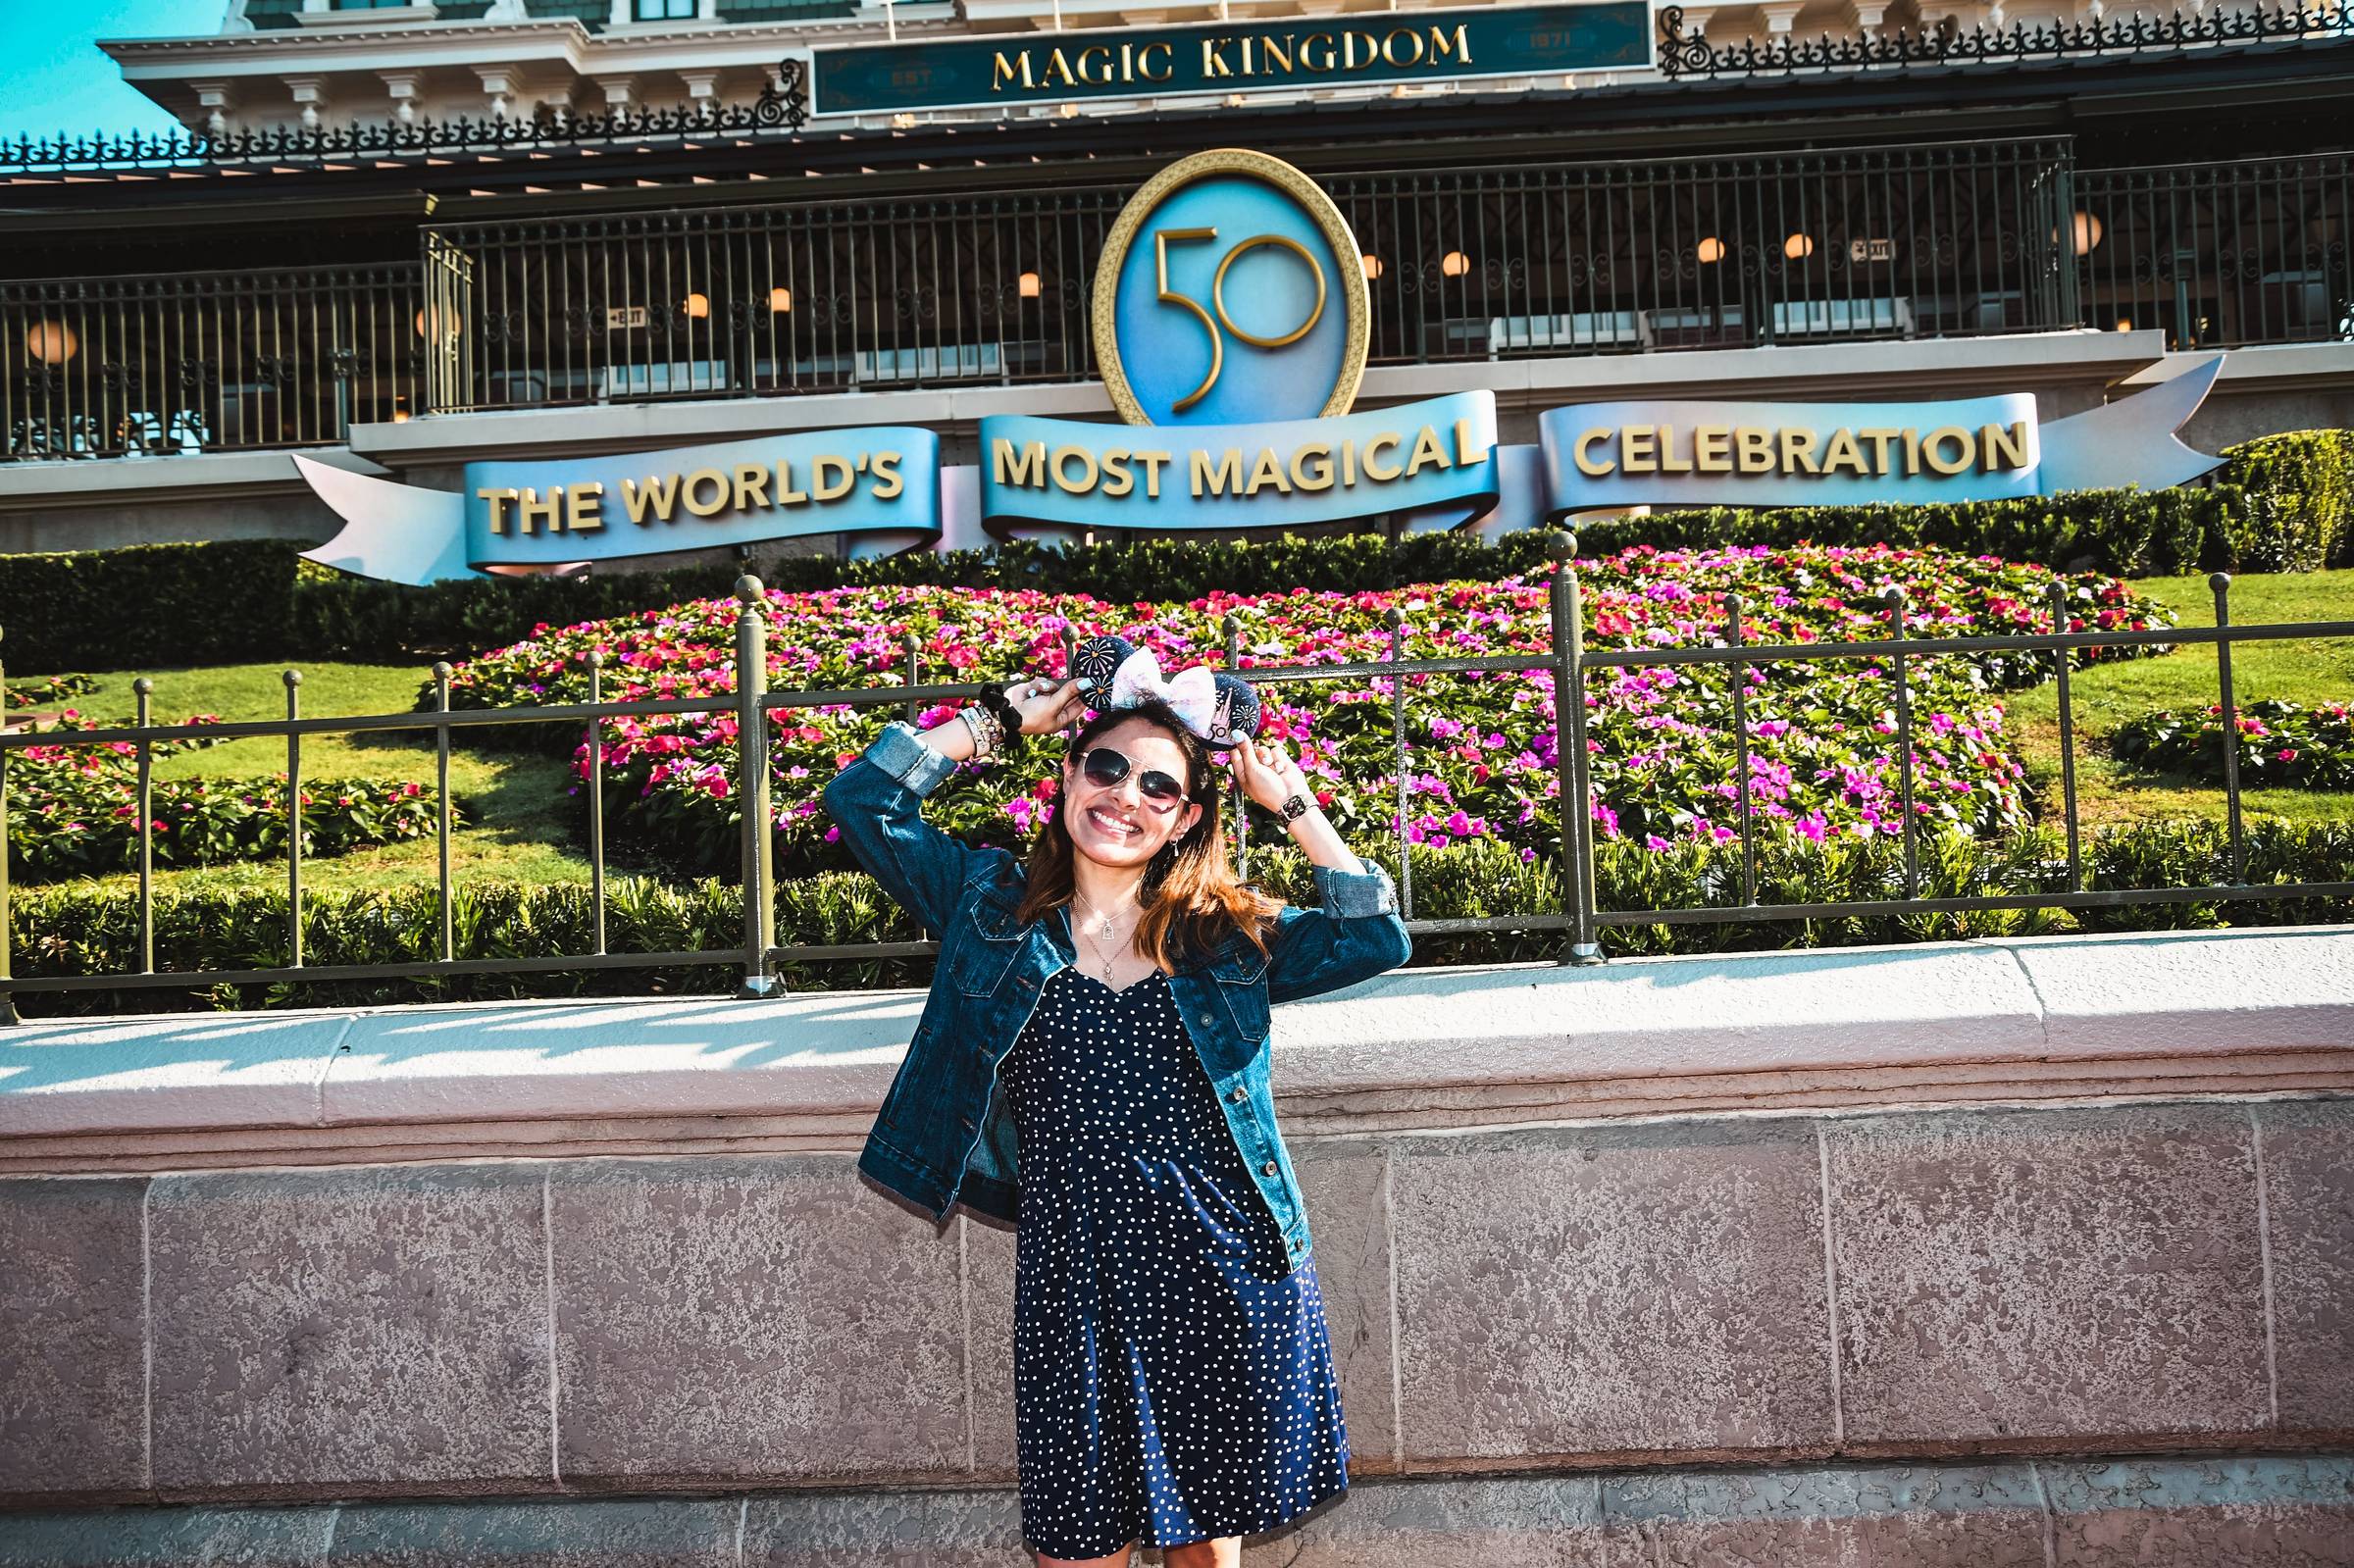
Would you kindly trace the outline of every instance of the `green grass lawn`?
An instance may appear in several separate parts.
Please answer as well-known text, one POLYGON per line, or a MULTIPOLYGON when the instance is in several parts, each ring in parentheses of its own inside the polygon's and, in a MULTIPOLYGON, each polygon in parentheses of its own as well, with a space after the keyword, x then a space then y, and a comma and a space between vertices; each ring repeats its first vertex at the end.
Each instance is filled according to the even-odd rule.
MULTIPOLYGON (((552 757, 452 745, 450 789, 465 822, 452 838, 452 869, 455 879, 588 883, 590 877, 584 845, 576 846, 568 766, 552 757)), ((174 724, 192 714, 212 713, 227 721, 284 718, 286 697, 280 665, 239 665, 156 673, 152 712, 157 723, 174 724)), ((436 755, 430 731, 303 736, 302 771, 307 781, 363 776, 434 783, 436 755)), ((418 665, 320 663, 302 667, 301 711, 305 718, 406 712, 431 671, 418 665)), ((438 872, 435 841, 430 837, 348 855, 305 859, 305 889, 318 891, 433 882, 438 872)), ((284 738, 257 736, 161 758, 154 767, 158 778, 255 776, 283 773, 287 758, 284 738)), ((158 889, 284 885, 285 863, 275 861, 193 868, 158 868, 158 889)), ((67 704, 97 720, 127 719, 134 712, 133 671, 98 675, 99 690, 67 704)), ((110 891, 136 887, 134 873, 90 880, 110 891)), ((461 742, 484 732, 455 731, 461 742)))
MULTIPOLYGON (((2158 817, 2204 817, 2222 821, 2227 809, 2222 784, 2144 772, 2119 764, 2109 752, 2109 734, 2123 723, 2152 708, 2196 709, 2220 701, 2221 686, 2215 646, 2183 646, 2169 654, 2071 672, 2071 701, 2080 823, 2087 827, 2158 817)), ((2354 638, 2301 638, 2234 644, 2231 654, 2234 700, 2286 699, 2304 704, 2354 699, 2354 638)), ((2233 578, 2228 591, 2232 626, 2354 620, 2354 571, 2233 578)), ((2005 697, 2012 735, 2052 822, 2062 821, 2058 686, 2056 681, 2005 697)), ((2243 820, 2268 815, 2294 821, 2354 819, 2354 792, 2242 788, 2243 820)), ((2131 580, 2129 589, 2167 604, 2183 628, 2215 626, 2213 594, 2205 575, 2131 580)))

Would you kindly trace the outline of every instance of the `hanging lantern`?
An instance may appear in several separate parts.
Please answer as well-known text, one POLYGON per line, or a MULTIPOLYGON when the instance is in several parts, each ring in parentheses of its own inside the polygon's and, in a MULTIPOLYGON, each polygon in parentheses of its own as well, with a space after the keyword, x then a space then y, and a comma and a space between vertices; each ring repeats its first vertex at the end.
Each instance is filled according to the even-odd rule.
POLYGON ((1721 261, 1725 254, 1726 247, 1720 239, 1713 235, 1701 238, 1696 248, 1697 260, 1704 265, 1713 265, 1721 261))
POLYGON ((30 358, 46 365, 57 366, 70 361, 77 351, 77 338, 71 329, 59 322, 49 321, 36 324, 27 329, 26 338, 26 353, 30 358))

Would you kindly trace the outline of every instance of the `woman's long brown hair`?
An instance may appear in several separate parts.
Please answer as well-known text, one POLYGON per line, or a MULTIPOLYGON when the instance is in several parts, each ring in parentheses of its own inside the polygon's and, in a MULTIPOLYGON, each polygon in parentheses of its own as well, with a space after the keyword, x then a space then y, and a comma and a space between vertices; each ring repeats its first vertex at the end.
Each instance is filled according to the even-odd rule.
MULTIPOLYGON (((1080 759, 1102 733, 1132 720, 1145 720, 1169 734, 1185 754, 1187 795, 1203 808, 1190 831, 1162 847, 1148 865, 1139 895, 1145 911, 1134 936, 1138 950, 1164 970, 1211 953, 1232 932, 1242 931, 1263 956, 1270 950, 1261 926, 1271 925, 1283 902, 1238 881, 1225 853, 1221 829, 1222 779, 1209 766, 1209 749, 1164 701, 1148 697, 1133 707, 1100 710, 1076 733, 1066 756, 1080 759)), ((1037 833, 1026 856, 1027 889, 1016 911, 1017 922, 1029 923, 1069 902, 1074 889, 1073 860, 1076 850, 1068 833, 1058 762, 1055 809, 1037 833)))

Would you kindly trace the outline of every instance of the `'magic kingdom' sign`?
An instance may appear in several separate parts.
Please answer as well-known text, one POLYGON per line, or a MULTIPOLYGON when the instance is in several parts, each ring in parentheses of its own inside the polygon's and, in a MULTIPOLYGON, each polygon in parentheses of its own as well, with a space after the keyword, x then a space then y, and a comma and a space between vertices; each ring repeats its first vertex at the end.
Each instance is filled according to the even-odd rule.
POLYGON ((1263 154, 1228 148, 1184 158, 1148 181, 1118 216, 1096 270, 1092 329, 1115 423, 987 415, 978 422, 979 464, 942 467, 937 433, 918 427, 843 428, 600 458, 469 463, 457 494, 389 482, 295 456, 297 467, 346 527, 309 558, 363 575, 418 584, 499 567, 543 568, 817 534, 846 534, 852 556, 985 547, 1003 538, 1081 539, 1089 531, 1197 531, 1395 517, 1408 530, 1522 528, 1591 510, 1648 504, 1751 506, 2014 498, 2081 488, 2177 485, 2219 464, 2175 438, 2219 373, 2221 357, 2123 401, 2046 425, 2028 393, 1907 403, 1613 402, 1555 408, 1540 415, 1537 444, 1499 445, 1495 395, 1481 388, 1362 412, 1354 407, 1370 348, 1371 311, 1361 255, 1342 213, 1298 170, 1263 154))
POLYGON ((1648 0, 1589 0, 1579 4, 1403 12, 1366 12, 1257 23, 1226 22, 1168 27, 1061 30, 816 49, 812 53, 812 114, 841 115, 1063 102, 1113 96, 1138 98, 1646 68, 1652 63, 1653 27, 1648 0))

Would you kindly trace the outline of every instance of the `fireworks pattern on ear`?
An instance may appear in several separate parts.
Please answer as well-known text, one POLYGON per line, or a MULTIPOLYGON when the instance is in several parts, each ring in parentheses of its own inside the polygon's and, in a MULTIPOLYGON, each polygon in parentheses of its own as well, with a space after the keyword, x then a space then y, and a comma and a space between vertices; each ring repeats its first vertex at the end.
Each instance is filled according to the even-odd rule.
POLYGON ((1255 739, 1263 724, 1263 710, 1254 688, 1246 681, 1230 673, 1220 672, 1215 678, 1218 700, 1210 733, 1202 738, 1214 749, 1231 750, 1246 738, 1255 739))
POLYGON ((1123 637, 1105 634, 1089 638, 1078 645, 1072 659, 1071 674, 1080 683, 1081 692, 1093 701, 1103 696, 1108 690, 1118 666, 1135 651, 1135 646, 1123 637))

